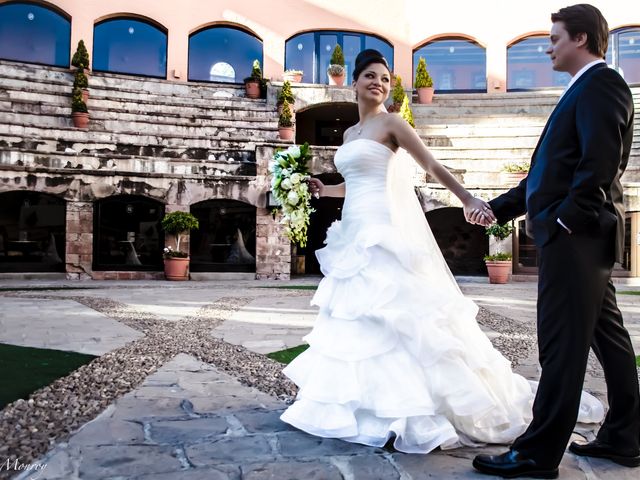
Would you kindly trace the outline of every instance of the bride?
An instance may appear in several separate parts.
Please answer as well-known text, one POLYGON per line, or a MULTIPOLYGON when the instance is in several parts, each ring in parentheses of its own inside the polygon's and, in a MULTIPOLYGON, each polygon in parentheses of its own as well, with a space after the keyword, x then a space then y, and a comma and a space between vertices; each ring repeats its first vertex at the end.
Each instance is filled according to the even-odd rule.
MULTIPOLYGON (((311 303, 321 307, 312 332, 304 338, 311 346, 283 370, 300 388, 295 402, 281 415, 282 420, 310 434, 381 447, 393 437, 395 450, 411 453, 427 453, 434 449, 486 443, 509 443, 524 431, 530 421, 535 385, 511 371, 510 362, 495 349, 476 323, 477 305, 463 296, 444 260, 428 226, 412 186, 407 152, 419 165, 461 200, 467 220, 474 212, 485 226, 496 220, 486 203, 467 192, 425 147, 418 135, 400 116, 387 113, 383 104, 390 92, 390 70, 384 57, 373 49, 359 53, 353 74, 360 121, 344 133, 344 143, 335 154, 335 163, 346 182, 331 187, 315 179, 310 180, 311 191, 322 196, 345 197, 341 221, 334 222, 327 232, 326 247, 316 252, 324 276, 311 303)), ((603 414, 601 405, 591 396, 581 408, 581 421, 600 421, 603 414)))

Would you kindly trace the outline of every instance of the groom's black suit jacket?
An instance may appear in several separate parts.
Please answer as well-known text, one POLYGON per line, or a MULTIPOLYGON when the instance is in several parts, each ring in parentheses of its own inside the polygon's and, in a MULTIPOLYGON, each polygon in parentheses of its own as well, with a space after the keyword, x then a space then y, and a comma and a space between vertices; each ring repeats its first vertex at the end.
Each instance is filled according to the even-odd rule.
POLYGON ((624 214, 623 193, 620 178, 627 165, 633 137, 633 99, 627 84, 617 72, 600 63, 592 67, 577 79, 561 99, 549 118, 532 156, 529 174, 518 186, 489 202, 500 224, 527 213, 527 231, 538 247, 544 246, 562 226, 556 222, 559 218, 573 234, 599 235, 606 234, 615 226, 615 259, 622 262, 624 242, 624 214))

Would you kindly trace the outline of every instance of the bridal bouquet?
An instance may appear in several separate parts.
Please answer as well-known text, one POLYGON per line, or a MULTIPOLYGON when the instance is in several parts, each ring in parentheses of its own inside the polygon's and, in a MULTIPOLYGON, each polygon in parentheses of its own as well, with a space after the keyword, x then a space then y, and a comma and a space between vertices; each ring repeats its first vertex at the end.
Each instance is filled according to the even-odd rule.
POLYGON ((303 146, 293 145, 286 149, 276 151, 269 165, 269 170, 272 176, 271 185, 272 194, 281 207, 282 211, 282 224, 286 225, 288 237, 303 248, 307 241, 307 231, 310 219, 310 214, 314 211, 310 206, 310 194, 307 181, 310 177, 307 164, 309 157, 309 146, 306 142, 303 146))

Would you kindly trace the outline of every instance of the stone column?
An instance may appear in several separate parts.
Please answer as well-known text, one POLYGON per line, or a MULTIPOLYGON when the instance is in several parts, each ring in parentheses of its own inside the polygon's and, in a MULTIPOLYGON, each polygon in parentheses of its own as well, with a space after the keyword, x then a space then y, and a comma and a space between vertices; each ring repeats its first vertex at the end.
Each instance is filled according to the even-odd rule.
POLYGON ((93 252, 93 203, 89 202, 77 202, 71 201, 67 203, 66 212, 66 236, 65 255, 66 273, 68 279, 84 280, 92 278, 93 274, 92 270, 93 252))
POLYGON ((284 226, 279 223, 279 215, 274 219, 270 210, 263 208, 257 208, 256 215, 256 279, 274 279, 289 280, 291 268, 291 245, 285 231, 284 226))

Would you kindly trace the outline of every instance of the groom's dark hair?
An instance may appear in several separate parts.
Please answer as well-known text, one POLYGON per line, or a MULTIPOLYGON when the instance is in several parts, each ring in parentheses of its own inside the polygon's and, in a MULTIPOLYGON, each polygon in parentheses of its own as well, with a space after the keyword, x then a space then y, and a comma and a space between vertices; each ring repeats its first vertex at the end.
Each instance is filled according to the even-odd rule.
POLYGON ((551 22, 563 22, 572 40, 579 34, 584 32, 587 36, 587 48, 589 52, 601 58, 605 58, 608 45, 609 30, 607 22, 600 10, 593 6, 588 4, 578 4, 563 8, 551 15, 551 22))
POLYGON ((386 60, 382 54, 378 51, 374 49, 365 49, 358 54, 355 60, 355 65, 353 73, 353 81, 355 82, 359 76, 364 70, 367 66, 373 63, 379 63, 385 66, 390 73, 391 70, 386 60))

